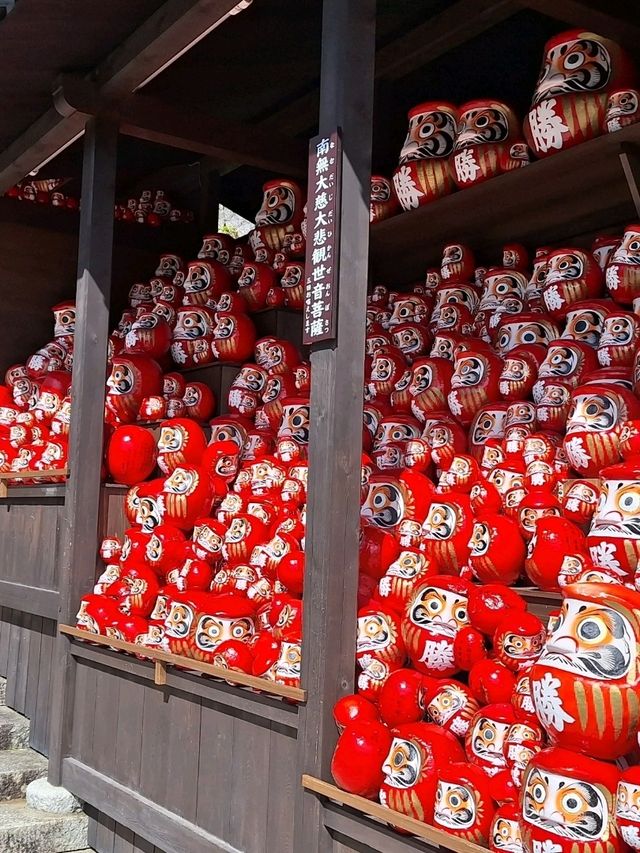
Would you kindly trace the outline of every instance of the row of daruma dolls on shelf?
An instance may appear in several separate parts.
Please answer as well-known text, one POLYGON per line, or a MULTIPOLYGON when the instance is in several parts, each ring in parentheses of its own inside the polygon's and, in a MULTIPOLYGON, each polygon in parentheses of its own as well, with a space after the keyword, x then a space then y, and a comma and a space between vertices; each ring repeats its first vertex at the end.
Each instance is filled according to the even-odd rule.
POLYGON ((373 176, 371 190, 371 220, 375 222, 392 215, 400 209, 410 210, 426 204, 458 188, 465 188, 528 164, 532 152, 538 157, 545 157, 605 133, 613 132, 640 120, 640 92, 635 87, 636 73, 632 62, 619 45, 594 33, 572 30, 558 34, 546 44, 542 67, 530 110, 522 128, 513 110, 505 103, 491 99, 474 100, 457 107, 450 102, 432 101, 419 104, 410 110, 408 131, 392 181, 380 175, 373 176))
MULTIPOLYGON (((116 203, 114 210, 114 219, 123 221, 149 225, 157 227, 165 222, 178 223, 193 223, 194 215, 192 210, 174 207, 164 190, 159 189, 155 191, 143 190, 138 198, 130 198, 124 203, 116 203)), ((5 196, 23 201, 73 210, 79 209, 80 200, 75 196, 64 193, 60 188, 66 181, 55 179, 34 181, 25 179, 6 191, 5 196)))
MULTIPOLYGON (((185 376, 175 371, 164 374, 156 361, 145 355, 123 353, 112 358, 110 375, 107 380, 106 421, 111 424, 158 421, 166 417, 190 416, 203 423, 212 416, 216 404, 215 394, 204 382, 185 382, 185 376)), ((232 414, 256 421, 258 426, 273 428, 282 411, 282 399, 310 392, 310 367, 308 362, 302 361, 296 347, 288 341, 269 336, 258 340, 253 348, 241 351, 244 358, 255 357, 255 363, 247 362, 241 367, 230 388, 227 400, 227 410, 232 414)))
MULTIPOLYGON (((339 787, 497 853, 601 853, 640 849, 640 767, 637 762, 640 691, 638 664, 640 593, 624 587, 599 583, 575 583, 564 588, 562 605, 545 626, 514 590, 496 585, 479 586, 433 570, 407 591, 402 615, 375 599, 358 613, 358 664, 368 670, 371 656, 392 670, 376 692, 360 675, 358 692, 338 700, 333 711, 340 734, 332 761, 332 774, 339 787)), ((393 578, 399 590, 402 575, 393 578)))
POLYGON ((80 628, 140 646, 158 649, 224 668, 252 674, 290 686, 299 686, 307 479, 306 457, 309 428, 308 398, 285 399, 278 424, 273 430, 257 429, 236 414, 212 420, 209 443, 201 426, 187 419, 172 419, 161 424, 156 441, 150 431, 138 426, 116 427, 108 446, 107 463, 116 480, 121 472, 146 477, 158 468, 162 476, 132 486, 125 498, 125 512, 130 525, 121 542, 116 536, 104 539, 100 552, 104 565, 93 591, 82 599, 76 622, 80 628))

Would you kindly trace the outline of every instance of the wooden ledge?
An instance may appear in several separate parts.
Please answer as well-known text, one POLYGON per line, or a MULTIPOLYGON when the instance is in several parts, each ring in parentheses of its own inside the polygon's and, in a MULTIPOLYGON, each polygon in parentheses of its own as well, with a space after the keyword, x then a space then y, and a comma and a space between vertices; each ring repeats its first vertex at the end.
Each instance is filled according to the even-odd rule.
MULTIPOLYGON (((69 468, 63 469, 29 470, 18 472, 0 472, 0 498, 6 498, 8 495, 8 481, 50 479, 64 477, 68 477, 69 473, 69 468)), ((24 483, 25 486, 34 485, 31 483, 24 483)), ((18 484, 10 482, 11 487, 18 484)))
POLYGON ((382 821, 385 825, 391 824, 427 842, 431 845, 460 853, 487 853, 487 849, 479 845, 469 842, 422 822, 398 812, 389 809, 377 803, 362 797, 348 793, 329 783, 317 778, 307 775, 302 775, 302 784, 304 789, 342 805, 350 808, 366 816, 382 821))
POLYGON ((306 701, 306 690, 279 684, 248 674, 229 670, 185 657, 92 633, 67 625, 59 625, 59 632, 67 636, 141 657, 154 663, 154 682, 159 685, 166 685, 166 667, 174 667, 204 674, 238 686, 247 687, 260 692, 301 703, 306 701))

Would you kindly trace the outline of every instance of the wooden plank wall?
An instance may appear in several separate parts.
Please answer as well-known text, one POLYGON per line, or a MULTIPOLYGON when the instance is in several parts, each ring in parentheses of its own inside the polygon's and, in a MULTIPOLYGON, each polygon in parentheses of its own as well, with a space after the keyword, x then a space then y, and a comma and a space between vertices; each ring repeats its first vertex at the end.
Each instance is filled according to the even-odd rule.
POLYGON ((33 748, 46 755, 48 751, 48 727, 51 678, 51 661, 55 638, 56 623, 51 620, 0 606, 0 675, 7 678, 7 704, 31 720, 30 744, 33 748))
POLYGON ((58 573, 56 557, 59 525, 64 505, 64 496, 49 497, 22 497, 19 490, 12 489, 9 498, 0 500, 0 541, 2 545, 2 559, 0 563, 0 579, 50 590, 57 590, 58 573))
MULTIPOLYGON (((52 339, 53 333, 53 316, 49 308, 63 300, 73 298, 76 288, 77 234, 4 221, 0 223, 0 321, 3 333, 0 342, 0 382, 8 365, 23 361, 32 353, 52 339)), ((159 252, 128 246, 115 246, 113 263, 113 301, 112 324, 124 305, 127 290, 134 281, 153 277, 159 252)), ((167 252, 171 249, 173 235, 166 234, 167 252)), ((175 241, 178 243, 185 238, 176 233, 175 241)))
POLYGON ((86 808, 89 818, 89 829, 88 842, 91 848, 99 853, 170 853, 170 851, 164 851, 150 843, 140 836, 90 806, 86 808))
MULTIPOLYGON (((160 688, 127 672, 82 659, 77 661, 71 757, 192 823, 236 849, 248 853, 269 853, 292 850, 296 752, 296 727, 261 717, 258 704, 255 713, 216 700, 168 688, 160 688)), ((99 853, 112 853, 118 828, 101 818, 94 830, 101 840, 93 845, 99 853)), ((124 846, 127 853, 140 848, 124 846)), ((107 791, 103 803, 110 799, 107 791)))

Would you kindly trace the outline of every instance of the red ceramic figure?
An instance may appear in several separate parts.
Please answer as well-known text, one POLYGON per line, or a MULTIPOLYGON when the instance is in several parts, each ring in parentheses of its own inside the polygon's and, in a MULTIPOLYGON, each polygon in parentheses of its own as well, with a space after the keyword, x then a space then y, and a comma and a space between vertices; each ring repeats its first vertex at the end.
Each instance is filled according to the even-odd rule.
POLYGON ((545 46, 545 53, 531 108, 525 120, 524 130, 528 143, 538 157, 544 157, 599 135, 605 131, 605 118, 609 90, 632 83, 634 74, 630 60, 617 44, 596 34, 579 30, 570 30, 554 36, 545 46))
POLYGON ((640 635, 637 609, 640 604, 640 593, 614 584, 587 583, 570 585, 563 588, 563 603, 559 618, 554 621, 541 655, 532 668, 530 674, 535 710, 552 743, 599 758, 614 759, 626 753, 634 746, 640 717, 640 675, 636 670, 634 655, 640 635), (588 719, 596 719, 597 714, 603 722, 599 728, 589 725, 588 719))
POLYGON ((462 763, 453 763, 439 767, 434 812, 434 826, 448 833, 473 843, 485 846, 488 844, 494 813, 491 784, 486 775, 478 768, 462 763))
POLYGON ((541 346, 532 344, 519 346, 509 351, 505 358, 503 367, 499 382, 499 391, 503 400, 510 401, 527 400, 530 396, 538 375, 538 370, 545 357, 545 349, 541 346))
POLYGON ((370 220, 371 224, 381 221, 397 213, 400 207, 392 181, 384 176, 378 175, 371 175, 371 182, 370 205, 370 220))
POLYGON ((524 776, 521 798, 521 829, 525 851, 550 850, 551 846, 559 853, 594 853, 606 849, 614 853, 625 849, 615 822, 615 797, 620 774, 616 766, 564 749, 553 747, 538 752, 529 762, 524 776))
POLYGON ((215 359, 211 348, 216 320, 216 316, 212 309, 202 306, 185 306, 178 308, 176 323, 173 332, 171 348, 171 354, 175 363, 182 367, 192 367, 209 363, 215 359))
POLYGON ((140 353, 155 359, 161 359, 170 349, 172 337, 172 330, 170 324, 161 316, 153 311, 140 313, 132 325, 124 340, 124 352, 129 353, 140 353))
POLYGON ((637 765, 629 767, 622 772, 617 788, 615 806, 615 821, 624 842, 631 848, 636 850, 640 848, 640 769, 637 765))
POLYGON ((529 542, 525 567, 526 574, 535 585, 544 590, 555 591, 559 589, 558 576, 564 557, 568 554, 586 554, 587 549, 585 537, 580 528, 564 517, 548 516, 538 520, 534 534, 529 542))
POLYGON ((515 583, 523 571, 526 553, 526 548, 516 522, 495 512, 477 516, 474 522, 473 531, 469 544, 471 551, 469 558, 469 565, 475 577, 483 584, 499 582, 509 585, 515 583))
POLYGON ((467 611, 469 583, 459 578, 444 576, 435 576, 428 579, 415 589, 414 593, 407 606, 402 622, 402 634, 413 666, 424 674, 436 677, 448 677, 458 671, 454 659, 453 642, 458 631, 469 624, 467 611))
POLYGON ((489 848, 492 853, 524 853, 520 827, 520 810, 518 804, 509 803, 499 807, 495 812, 490 829, 489 840, 489 848))
POLYGON ((214 413, 216 402, 213 391, 205 384, 200 382, 192 382, 185 386, 184 393, 182 401, 184 405, 186 414, 193 419, 200 423, 204 422, 210 418, 214 413))
POLYGON ((451 763, 464 760, 462 750, 455 736, 433 724, 419 722, 399 725, 392 730, 393 739, 383 766, 384 780, 380 790, 380 801, 384 806, 430 824, 433 822, 434 803, 437 786, 438 769, 451 763))
POLYGON ((477 411, 489 402, 496 402, 499 398, 499 381, 503 366, 502 358, 488 351, 476 349, 463 352, 455 357, 455 367, 451 382, 451 390, 448 396, 448 403, 451 413, 465 426, 469 425, 477 411))
POLYGON ((121 355, 114 357, 111 373, 107 381, 106 407, 122 423, 129 423, 136 419, 143 397, 160 394, 162 389, 162 371, 155 361, 144 355, 121 355))
POLYGON ((283 248, 286 235, 299 232, 303 217, 304 196, 300 186, 291 180, 283 179, 278 179, 266 182, 263 187, 263 202, 255 220, 257 227, 250 239, 256 256, 256 260, 260 260, 257 253, 260 248, 265 248, 272 253, 279 251, 283 248))
POLYGON ((640 341, 640 318, 636 314, 629 311, 610 312, 604 321, 602 334, 599 341, 597 353, 599 363, 604 367, 632 367, 640 341))
POLYGON ((156 465, 156 449, 153 434, 149 430, 136 426, 122 426, 116 428, 109 439, 107 454, 107 464, 110 475, 114 482, 131 486, 146 479, 150 476, 156 465))
POLYGON ((185 279, 183 305, 192 305, 213 307, 222 293, 231 289, 232 281, 231 275, 225 266, 217 260, 197 260, 189 263, 185 279))
POLYGON ((280 283, 284 293, 284 302, 285 306, 293 310, 301 311, 304 306, 305 280, 305 275, 304 264, 301 262, 288 262, 285 267, 280 283))
POLYGON ((490 778, 508 767, 503 750, 504 744, 509 728, 516 720, 516 712, 512 705, 507 703, 487 704, 477 712, 471 722, 465 741, 465 750, 468 761, 482 769, 490 778))
POLYGON ((606 110, 605 121, 607 133, 611 133, 635 123, 640 120, 640 92, 636 89, 625 87, 626 88, 617 89, 610 91, 606 110))
POLYGON ((256 334, 254 325, 250 318, 243 314, 236 314, 224 312, 216 312, 211 351, 214 357, 220 362, 242 362, 247 360, 252 354, 255 342, 256 334))
POLYGON ((451 104, 444 102, 428 102, 417 105, 408 112, 409 125, 407 135, 401 152, 399 164, 392 177, 397 197, 404 211, 414 209, 449 193, 453 188, 453 175, 449 159, 454 147, 458 114, 456 108, 451 104))
POLYGON ((427 679, 423 678, 424 708, 425 719, 438 725, 460 738, 465 738, 473 715, 479 710, 479 704, 465 685, 456 680, 434 679, 427 679))
POLYGON ((331 773, 338 786, 347 792, 371 799, 376 799, 385 777, 382 769, 393 738, 389 728, 377 719, 362 719, 358 718, 349 720, 337 743, 331 763, 331 773))
POLYGON ((201 427, 189 419, 172 419, 163 422, 160 426, 160 434, 157 441, 158 457, 158 466, 163 473, 167 475, 180 465, 199 464, 206 446, 206 438, 201 427))
POLYGON ((239 291, 246 301, 249 311, 259 311, 266 307, 268 293, 277 283, 276 273, 272 267, 265 263, 251 262, 244 265, 238 281, 239 291))
POLYGON ((616 462, 619 457, 618 447, 619 435, 624 421, 640 417, 640 403, 632 392, 618 385, 610 385, 603 383, 591 383, 578 387, 572 394, 572 404, 567 421, 566 433, 563 444, 565 452, 571 465, 581 477, 597 477, 601 469, 616 462))
POLYGON ((553 317, 561 317, 568 308, 577 302, 599 296, 603 285, 603 273, 594 256, 589 252, 576 248, 562 248, 551 251, 546 259, 548 267, 543 294, 546 309, 553 317))
POLYGON ((513 112, 506 104, 489 100, 477 100, 468 102, 461 107, 452 161, 454 170, 454 179, 459 187, 463 188, 525 165, 529 162, 529 155, 525 144, 521 140, 521 134, 518 120, 513 112))
POLYGON ((591 556, 595 565, 611 571, 623 579, 630 581, 637 569, 637 564, 640 557, 640 530, 637 525, 640 506, 640 467, 633 459, 602 469, 599 492, 599 499, 596 503, 591 525, 587 539, 591 556))

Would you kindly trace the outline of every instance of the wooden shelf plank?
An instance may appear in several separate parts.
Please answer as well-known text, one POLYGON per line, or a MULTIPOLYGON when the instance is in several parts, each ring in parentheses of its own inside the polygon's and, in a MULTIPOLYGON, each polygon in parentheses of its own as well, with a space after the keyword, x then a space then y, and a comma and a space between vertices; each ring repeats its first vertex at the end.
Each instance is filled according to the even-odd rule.
POLYGON ((640 124, 634 124, 615 133, 602 136, 514 171, 444 197, 413 211, 403 213, 374 225, 371 231, 371 282, 397 285, 422 280, 427 266, 439 265, 443 245, 450 240, 466 242, 480 252, 495 252, 503 243, 513 241, 523 242, 533 248, 550 242, 557 243, 600 229, 623 225, 637 216, 619 156, 625 146, 640 145, 640 124))
POLYGON ((438 847, 453 851, 457 853, 487 853, 486 848, 464 840, 410 817, 385 807, 378 803, 359 796, 348 793, 325 781, 308 775, 302 775, 302 784, 305 789, 326 798, 387 824, 391 824, 438 847))
POLYGON ((197 672, 213 677, 222 679, 227 682, 298 702, 306 702, 306 691, 301 689, 271 682, 264 679, 244 673, 233 671, 162 651, 95 634, 67 625, 59 625, 59 632, 67 636, 87 642, 105 646, 150 660, 154 663, 161 662, 169 666, 197 672))

